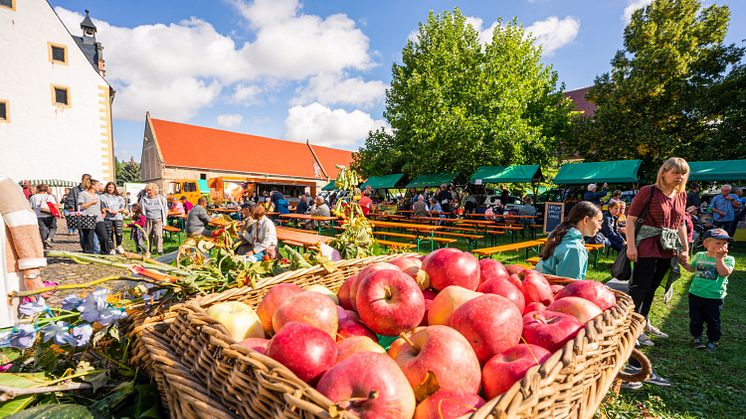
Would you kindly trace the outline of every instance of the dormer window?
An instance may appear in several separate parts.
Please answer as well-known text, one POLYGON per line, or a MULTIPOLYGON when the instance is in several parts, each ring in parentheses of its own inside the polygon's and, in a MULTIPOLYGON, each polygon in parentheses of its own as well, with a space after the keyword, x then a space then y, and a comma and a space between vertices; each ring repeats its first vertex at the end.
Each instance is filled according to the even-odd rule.
POLYGON ((10 122, 10 117, 9 102, 6 100, 0 99, 0 123, 5 122, 10 122))
POLYGON ((63 45, 59 44, 52 43, 48 43, 48 53, 49 61, 53 63, 60 64, 67 64, 67 47, 63 45))
POLYGON ((11 10, 14 11, 16 10, 15 1, 16 0, 0 0, 0 8, 6 8, 11 10))

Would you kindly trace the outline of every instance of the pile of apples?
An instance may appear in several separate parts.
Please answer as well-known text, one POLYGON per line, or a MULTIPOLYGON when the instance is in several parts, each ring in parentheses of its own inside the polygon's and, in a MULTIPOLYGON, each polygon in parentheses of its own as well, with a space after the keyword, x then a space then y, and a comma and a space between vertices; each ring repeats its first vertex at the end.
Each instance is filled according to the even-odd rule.
POLYGON ((388 263, 374 263, 347 279, 336 293, 317 285, 304 289, 292 284, 279 284, 271 288, 255 311, 241 302, 225 302, 210 307, 207 314, 222 323, 237 342, 278 361, 335 403, 366 418, 406 418, 457 417, 472 412, 489 399, 499 396, 523 377, 529 368, 541 363, 575 337, 584 324, 616 304, 615 295, 604 285, 594 281, 574 281, 565 286, 551 285, 541 273, 515 265, 505 266, 492 259, 477 260, 472 254, 445 247, 423 257, 403 256, 388 263), (388 350, 379 344, 387 338, 394 339, 388 350))

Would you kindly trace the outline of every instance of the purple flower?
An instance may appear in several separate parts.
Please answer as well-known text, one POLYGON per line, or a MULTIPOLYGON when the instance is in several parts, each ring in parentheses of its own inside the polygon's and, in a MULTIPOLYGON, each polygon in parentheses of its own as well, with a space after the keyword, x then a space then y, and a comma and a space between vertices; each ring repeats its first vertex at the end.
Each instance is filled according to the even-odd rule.
POLYGON ((77 309, 81 304, 84 301, 76 295, 70 294, 63 299, 61 305, 64 310, 72 311, 77 309))
POLYGON ((0 333, 0 347, 6 347, 10 346, 10 342, 13 334, 12 330, 10 330, 0 333))
POLYGON ((122 309, 110 307, 100 313, 100 316, 95 320, 104 325, 108 325, 122 318, 126 317, 126 310, 122 309))
POLYGON ((65 344, 66 340, 69 335, 68 328, 69 330, 69 323, 62 321, 58 321, 47 325, 40 330, 43 332, 43 341, 47 342, 52 339, 54 339, 54 343, 61 345, 65 344))
POLYGON ((78 311, 82 312, 82 317, 85 321, 90 322, 99 321, 108 306, 106 299, 109 293, 108 289, 99 287, 94 291, 86 296, 81 305, 77 306, 78 311))
POLYGON ((69 334, 64 336, 64 339, 66 343, 72 346, 82 346, 86 345, 89 341, 93 333, 93 327, 89 324, 86 323, 72 328, 69 334))
POLYGON ((30 302, 24 303, 19 306, 19 312, 26 316, 31 316, 38 313, 46 311, 49 307, 43 298, 39 296, 35 302, 30 302))
POLYGON ((14 333, 13 331, 10 341, 10 346, 14 348, 21 349, 26 349, 30 348, 34 345, 37 335, 36 328, 32 325, 26 325, 20 325, 14 333))

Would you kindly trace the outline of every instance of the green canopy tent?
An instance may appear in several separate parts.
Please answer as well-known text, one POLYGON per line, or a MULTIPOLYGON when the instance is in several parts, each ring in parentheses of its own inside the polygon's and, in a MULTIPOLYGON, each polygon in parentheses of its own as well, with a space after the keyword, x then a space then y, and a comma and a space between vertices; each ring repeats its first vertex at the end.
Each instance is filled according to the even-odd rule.
POLYGON ((486 183, 485 179, 498 175, 507 168, 504 166, 480 166, 477 170, 470 178, 469 183, 474 185, 478 185, 486 183))
POLYGON ((616 161, 596 162, 569 163, 563 164, 552 182, 558 185, 573 185, 593 183, 612 183, 621 184, 638 182, 638 177, 637 173, 642 162, 641 160, 620 160, 616 161))
POLYGON ((400 186, 400 182, 405 175, 401 173, 399 174, 393 174, 382 176, 375 176, 371 177, 364 182, 359 188, 364 189, 369 186, 373 189, 392 189, 396 188, 400 186))
POLYGON ((689 162, 690 171, 689 178, 690 181, 729 181, 746 180, 746 160, 724 160, 722 161, 711 161, 689 162))
POLYGON ((531 183, 534 194, 538 194, 536 184, 544 179, 539 165, 512 165, 510 166, 482 166, 471 176, 470 183, 474 185, 483 185, 489 183, 493 184, 502 183, 531 183))
MULTIPOLYGON (((54 187, 73 187, 77 186, 80 182, 71 181, 56 179, 36 179, 34 180, 29 180, 29 183, 34 186, 42 184, 46 184, 47 186, 54 187)), ((20 181, 19 184, 23 184, 20 181)))
POLYGON ((330 182, 322 188, 322 191, 327 191, 329 192, 334 191, 338 189, 336 186, 336 180, 334 180, 330 182))
POLYGON ((458 177, 458 173, 444 173, 442 174, 430 174, 422 175, 416 178, 410 182, 404 187, 408 188, 422 188, 438 186, 442 184, 451 184, 458 177))

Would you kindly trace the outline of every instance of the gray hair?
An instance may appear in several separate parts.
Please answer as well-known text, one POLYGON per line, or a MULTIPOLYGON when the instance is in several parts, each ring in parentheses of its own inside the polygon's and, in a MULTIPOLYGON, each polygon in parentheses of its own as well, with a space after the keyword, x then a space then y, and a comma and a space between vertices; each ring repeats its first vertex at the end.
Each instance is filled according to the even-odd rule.
POLYGON ((597 187, 598 186, 594 183, 592 183, 588 185, 587 188, 588 191, 594 191, 597 187))
POLYGON ((728 184, 724 184, 722 187, 722 190, 730 190, 732 189, 732 185, 728 184))

